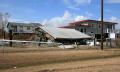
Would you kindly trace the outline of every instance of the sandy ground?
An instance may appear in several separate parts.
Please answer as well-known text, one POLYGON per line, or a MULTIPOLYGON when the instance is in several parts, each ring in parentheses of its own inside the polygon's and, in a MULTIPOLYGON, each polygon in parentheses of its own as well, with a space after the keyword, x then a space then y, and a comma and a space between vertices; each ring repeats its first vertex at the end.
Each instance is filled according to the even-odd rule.
POLYGON ((0 72, 120 72, 120 57, 116 57, 116 58, 99 59, 95 60, 81 61, 69 62, 63 63, 49 64, 37 66, 33 66, 27 67, 17 68, 17 67, 12 69, 2 70, 0 72))
POLYGON ((68 50, 52 49, 54 50, 48 49, 30 49, 32 48, 27 49, 21 48, 22 49, 12 48, 6 48, 5 51, 4 55, 1 48, 0 55, 0 72, 119 72, 120 70, 120 49, 106 49, 103 51, 94 49, 88 50, 79 50, 71 49, 73 50, 68 50))

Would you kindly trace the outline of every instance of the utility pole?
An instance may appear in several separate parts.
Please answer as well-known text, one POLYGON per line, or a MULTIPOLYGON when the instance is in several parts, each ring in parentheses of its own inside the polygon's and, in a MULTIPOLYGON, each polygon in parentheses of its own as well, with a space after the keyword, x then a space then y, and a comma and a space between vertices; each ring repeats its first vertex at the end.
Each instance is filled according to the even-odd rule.
POLYGON ((104 0, 101 0, 101 50, 103 50, 103 24, 104 12, 104 0))

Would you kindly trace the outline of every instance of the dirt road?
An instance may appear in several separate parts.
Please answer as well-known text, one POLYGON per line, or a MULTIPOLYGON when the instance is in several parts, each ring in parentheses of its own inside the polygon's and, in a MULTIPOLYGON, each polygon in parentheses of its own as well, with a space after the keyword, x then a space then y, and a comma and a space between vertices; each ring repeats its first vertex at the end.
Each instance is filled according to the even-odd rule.
POLYGON ((99 50, 51 50, 32 50, 34 49, 30 50, 24 49, 26 50, 25 52, 22 48, 21 51, 14 49, 6 49, 6 51, 3 55, 3 53, 0 53, 0 72, 119 72, 120 70, 120 49, 107 49, 103 51, 99 50))
POLYGON ((114 58, 100 59, 93 60, 81 61, 68 62, 64 63, 47 64, 43 65, 36 66, 24 67, 20 68, 14 67, 13 69, 1 70, 0 71, 1 72, 120 72, 120 57, 116 57, 114 58))

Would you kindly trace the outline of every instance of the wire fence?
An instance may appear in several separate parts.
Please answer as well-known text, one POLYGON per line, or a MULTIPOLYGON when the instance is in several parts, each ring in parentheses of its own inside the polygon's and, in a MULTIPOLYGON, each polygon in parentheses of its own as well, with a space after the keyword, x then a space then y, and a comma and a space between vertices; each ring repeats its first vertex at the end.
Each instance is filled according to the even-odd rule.
MULTIPOLYGON (((64 45, 62 43, 50 42, 40 42, 39 39, 36 34, 21 33, 12 33, 12 40, 10 40, 10 38, 9 33, 3 32, 3 30, 0 30, 0 46, 4 46, 5 47, 6 46, 7 47, 11 46, 9 47, 22 47, 20 48, 25 47, 38 47, 43 46, 50 47, 54 46, 55 48, 55 46, 64 45)), ((104 43, 104 47, 120 47, 120 35, 119 34, 117 35, 115 40, 107 39, 106 40, 104 43)))
POLYGON ((62 44, 63 43, 50 42, 42 42, 34 41, 30 41, 16 40, 10 40, 4 39, 0 39, 0 45, 3 46, 10 46, 10 47, 14 46, 12 47, 17 46, 24 46, 26 45, 31 46, 29 45, 38 46, 57 46, 62 44))
POLYGON ((59 45, 63 45, 61 43, 49 42, 45 42, 31 41, 16 40, 14 40, 0 39, 0 54, 1 52, 4 56, 6 53, 13 53, 18 52, 16 53, 23 52, 21 53, 26 52, 38 52, 49 51, 53 51, 60 50, 62 49, 58 48, 59 45), (12 46, 11 44, 12 42, 12 46))

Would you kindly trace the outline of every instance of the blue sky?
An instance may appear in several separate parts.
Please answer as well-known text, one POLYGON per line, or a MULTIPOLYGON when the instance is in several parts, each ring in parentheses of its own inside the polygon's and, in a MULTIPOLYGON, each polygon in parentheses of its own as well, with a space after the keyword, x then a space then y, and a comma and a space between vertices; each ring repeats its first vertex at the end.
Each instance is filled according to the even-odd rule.
MULTIPOLYGON (((70 22, 75 21, 87 19, 96 19, 96 20, 100 19, 100 0, 0 0, 0 12, 7 12, 11 15, 10 16, 9 20, 14 21, 22 21, 35 22, 39 22, 46 25, 55 26, 60 26, 65 25, 70 22)), ((104 18, 106 20, 114 21, 116 22, 120 22, 120 0, 103 0, 105 1, 104 18)))

